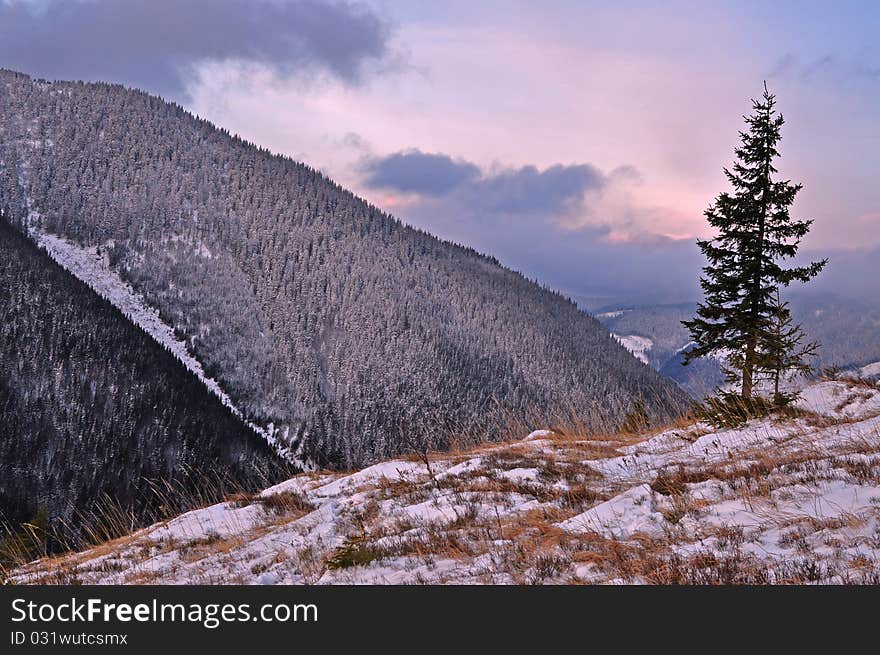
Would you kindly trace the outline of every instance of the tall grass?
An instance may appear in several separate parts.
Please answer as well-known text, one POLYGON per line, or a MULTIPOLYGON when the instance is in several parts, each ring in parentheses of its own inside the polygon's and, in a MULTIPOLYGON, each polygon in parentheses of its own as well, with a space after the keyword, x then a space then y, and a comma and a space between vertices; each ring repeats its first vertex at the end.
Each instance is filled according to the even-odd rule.
MULTIPOLYGON (((12 570, 40 558, 83 550, 127 536, 143 527, 166 520, 188 511, 240 496, 245 497, 299 471, 292 469, 283 473, 254 471, 246 483, 227 474, 188 470, 174 478, 143 480, 141 497, 125 504, 105 493, 88 508, 74 511, 68 517, 49 520, 39 515, 27 522, 0 521, 0 580, 7 578, 12 570)), ((491 444, 520 440, 535 429, 547 428, 560 438, 606 439, 619 434, 622 422, 629 428, 627 433, 661 428, 670 417, 649 416, 641 402, 635 401, 620 421, 615 419, 609 409, 597 403, 588 407, 578 407, 562 400, 552 408, 506 408, 497 403, 493 412, 494 425, 491 430, 451 424, 440 415, 418 434, 398 435, 405 454, 414 454, 426 460, 429 472, 431 452, 465 452, 491 444)), ((681 416, 678 421, 689 420, 681 416)))
POLYGON ((90 508, 73 510, 69 517, 48 517, 44 511, 38 511, 33 519, 23 522, 10 521, 0 516, 0 583, 7 580, 11 571, 36 559, 73 551, 79 551, 129 535, 139 529, 171 518, 188 511, 220 502, 237 496, 250 494, 298 472, 291 468, 283 473, 278 470, 267 471, 255 468, 247 481, 226 473, 184 470, 179 477, 167 479, 143 479, 142 496, 126 504, 105 493, 90 508))

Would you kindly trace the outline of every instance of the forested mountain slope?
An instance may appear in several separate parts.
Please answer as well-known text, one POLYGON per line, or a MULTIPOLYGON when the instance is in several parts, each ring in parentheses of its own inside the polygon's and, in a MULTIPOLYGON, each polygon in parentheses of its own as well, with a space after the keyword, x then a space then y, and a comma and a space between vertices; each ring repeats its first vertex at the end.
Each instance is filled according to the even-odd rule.
POLYGON ((40 82, 20 74, 0 71, 0 205, 22 229, 53 232, 83 245, 105 247, 116 270, 161 314, 250 420, 287 429, 289 442, 318 463, 353 467, 416 446, 446 447, 453 435, 493 436, 506 418, 530 414, 545 417, 573 411, 584 424, 605 427, 619 424, 639 397, 652 418, 665 419, 684 408, 685 395, 654 371, 632 358, 598 323, 568 300, 499 265, 495 260, 408 227, 336 185, 312 168, 253 146, 161 99, 114 85, 40 82))
POLYGON ((28 520, 42 510, 50 520, 76 520, 78 512, 90 510, 106 496, 138 517, 155 498, 149 491, 150 481, 177 480, 183 488, 221 479, 251 487, 281 474, 280 460, 257 434, 246 427, 168 352, 80 281, 68 274, 0 216, 0 518, 12 523, 28 520))

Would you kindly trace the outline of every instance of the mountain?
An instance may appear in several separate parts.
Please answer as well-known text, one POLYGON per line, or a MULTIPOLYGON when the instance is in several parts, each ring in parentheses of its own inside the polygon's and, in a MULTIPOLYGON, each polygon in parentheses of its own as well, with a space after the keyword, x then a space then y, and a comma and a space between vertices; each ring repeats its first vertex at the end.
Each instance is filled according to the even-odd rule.
MULTIPOLYGON (((704 358, 683 367, 683 353, 691 343, 690 335, 680 322, 694 317, 696 304, 687 304, 642 306, 614 305, 602 308, 596 316, 629 350, 678 384, 696 399, 712 393, 724 380, 719 360, 704 358)), ((807 337, 820 343, 818 354, 813 363, 817 370, 828 368, 857 369, 880 359, 880 305, 869 299, 857 301, 829 292, 818 293, 807 290, 791 290, 789 297, 793 318, 803 325, 807 337)))
POLYGON ((83 525, 82 516, 108 500, 136 521, 155 518, 157 498, 151 490, 168 484, 197 498, 213 484, 251 486, 273 479, 286 469, 264 440, 246 426, 170 353, 124 317, 117 309, 59 266, 0 216, 0 479, 0 518, 13 525, 41 514, 50 522, 83 525))
POLYGON ((809 385, 786 415, 753 420, 738 428, 713 429, 705 423, 680 423, 659 433, 588 436, 541 431, 509 434, 507 443, 422 461, 393 459, 356 472, 299 475, 251 496, 194 510, 121 540, 87 551, 26 564, 10 574, 16 584, 56 582, 96 584, 553 584, 565 583, 714 584, 880 583, 880 486, 880 387, 859 383, 827 381, 809 385))
POLYGON ((343 189, 312 168, 254 146, 154 96, 112 85, 40 81, 5 70, 0 76, 0 206, 22 230, 34 236, 54 234, 84 249, 95 247, 107 255, 112 270, 142 296, 249 420, 273 428, 299 461, 350 468, 417 447, 443 448, 454 442, 500 436, 503 426, 518 419, 563 417, 599 429, 615 428, 638 403, 655 422, 679 414, 688 398, 664 378, 629 355, 598 322, 561 295, 541 287, 486 256, 406 226, 343 189))

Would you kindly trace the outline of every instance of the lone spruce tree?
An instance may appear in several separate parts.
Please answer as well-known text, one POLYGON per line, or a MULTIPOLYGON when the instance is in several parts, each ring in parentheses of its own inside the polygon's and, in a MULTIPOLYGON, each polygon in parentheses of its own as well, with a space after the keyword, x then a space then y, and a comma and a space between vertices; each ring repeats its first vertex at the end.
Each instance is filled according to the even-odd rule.
POLYGON ((778 289, 795 281, 807 282, 821 271, 827 260, 796 267, 784 268, 782 262, 796 255, 801 239, 809 232, 812 221, 793 220, 788 211, 803 185, 775 179, 774 161, 779 155, 778 147, 784 118, 775 111, 775 96, 769 93, 765 82, 762 100, 753 101, 753 113, 745 118, 748 130, 740 133, 741 143, 735 150, 736 159, 732 169, 723 170, 733 190, 720 194, 704 213, 709 223, 718 232, 715 238, 696 242, 707 260, 701 280, 705 300, 698 305, 696 318, 682 323, 689 329, 696 346, 685 354, 685 363, 713 353, 724 356, 728 362, 725 372, 730 382, 741 380, 741 396, 752 398, 754 385, 759 375, 770 371, 770 362, 788 361, 784 351, 789 341, 773 338, 780 310, 775 296, 778 289), (772 356, 765 350, 769 347, 778 349, 772 356))

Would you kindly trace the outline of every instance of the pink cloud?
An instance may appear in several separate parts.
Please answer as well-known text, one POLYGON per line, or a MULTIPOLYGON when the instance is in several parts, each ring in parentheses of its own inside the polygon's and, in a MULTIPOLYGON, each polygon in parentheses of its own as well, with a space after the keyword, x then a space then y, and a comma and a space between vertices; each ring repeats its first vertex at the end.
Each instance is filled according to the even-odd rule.
MULTIPOLYGON (((402 26, 398 36, 411 47, 412 71, 374 79, 357 89, 325 80, 283 80, 267 72, 241 71, 229 64, 201 67, 191 89, 196 111, 260 143, 318 166, 339 182, 398 214, 414 200, 393 193, 380 197, 364 186, 358 164, 366 154, 382 155, 414 148, 469 160, 489 171, 497 161, 510 168, 587 162, 610 174, 615 189, 599 198, 585 198, 588 211, 559 219, 560 229, 608 228, 609 239, 633 240, 650 235, 681 241, 710 235, 702 211, 727 184, 721 168, 730 164, 750 95, 757 95, 766 62, 725 55, 723 49, 707 48, 705 57, 695 58, 675 49, 610 46, 597 27, 591 39, 567 38, 551 30, 543 33, 530 22, 529 29, 508 23, 489 28, 402 26)), ((876 206, 876 193, 843 162, 870 155, 857 150, 865 140, 845 140, 823 128, 830 112, 812 96, 779 83, 779 100, 787 119, 781 174, 806 184, 795 211, 801 216, 817 218, 811 238, 822 245, 843 246, 877 241, 877 213, 864 211, 876 206), (847 171, 845 177, 832 177, 833 170, 847 171)), ((672 42, 666 31, 662 43, 672 42)))

